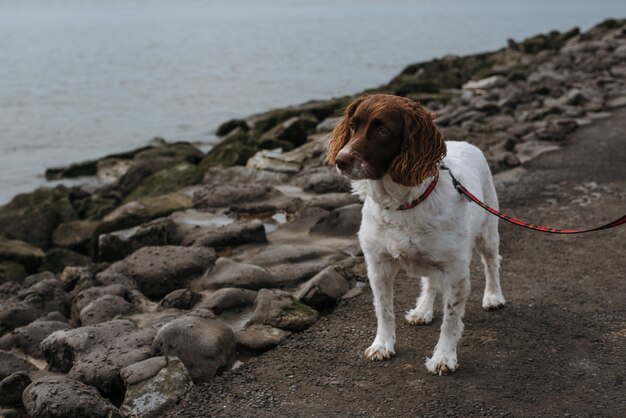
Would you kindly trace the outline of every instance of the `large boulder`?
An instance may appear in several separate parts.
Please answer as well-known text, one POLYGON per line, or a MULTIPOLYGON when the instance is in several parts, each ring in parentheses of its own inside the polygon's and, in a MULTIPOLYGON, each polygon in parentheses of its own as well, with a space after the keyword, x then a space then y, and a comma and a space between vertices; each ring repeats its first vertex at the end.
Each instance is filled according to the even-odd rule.
POLYGON ((42 357, 42 353, 40 348, 40 344, 44 339, 55 331, 71 329, 71 326, 66 322, 54 320, 50 321, 44 320, 37 320, 25 326, 17 328, 10 333, 0 337, 0 349, 8 351, 15 348, 19 349, 29 355, 35 357, 42 357))
POLYGON ((193 385, 192 379, 184 365, 177 357, 154 357, 129 366, 121 370, 121 376, 127 388, 121 410, 127 416, 147 418, 158 418, 164 415, 165 411, 173 406, 190 390, 193 385))
POLYGON ((86 267, 92 265, 92 260, 88 257, 71 250, 63 248, 53 248, 47 251, 40 267, 40 271, 48 271, 54 273, 60 273, 67 267, 86 267))
POLYGON ((337 208, 331 211, 327 217, 320 219, 316 225, 311 228, 311 232, 326 235, 355 236, 360 228, 361 220, 362 204, 358 203, 353 204, 337 208))
POLYGON ((194 206, 200 208, 208 208, 229 207, 234 204, 245 202, 248 203, 256 200, 260 200, 276 193, 271 187, 263 185, 251 183, 229 183, 221 185, 207 186, 200 188, 194 192, 193 197, 194 206))
POLYGON ((167 218, 161 218, 139 226, 106 234, 101 234, 98 239, 98 260, 111 262, 121 260, 135 251, 146 246, 163 246, 177 243, 177 237, 176 224, 171 220, 167 218))
POLYGON ((104 295, 90 303, 81 310, 79 314, 80 323, 84 326, 108 321, 115 318, 119 315, 127 315, 135 312, 136 310, 132 304, 122 297, 115 295, 104 295))
POLYGON ((215 251, 209 248, 199 247, 164 246, 162 247, 145 247, 138 250, 124 260, 116 262, 110 267, 97 275, 97 279, 104 279, 104 276, 122 276, 131 279, 142 293, 148 297, 159 298, 176 289, 187 287, 192 280, 200 276, 215 263, 215 251))
POLYGON ((182 245, 189 245, 220 248, 225 247, 232 247, 244 244, 259 243, 263 243, 267 242, 265 228, 262 222, 258 220, 250 221, 237 221, 231 224, 213 229, 204 229, 201 233, 187 235, 183 240, 182 245))
POLYGON ((26 271, 30 273, 34 273, 36 272, 44 257, 44 252, 40 249, 24 241, 7 239, 0 236, 0 261, 8 261, 18 263, 24 266, 26 271))
POLYGON ((196 285, 202 289, 237 288, 243 288, 255 290, 268 287, 272 287, 276 284, 276 280, 275 276, 268 272, 266 269, 253 265, 236 262, 228 258, 219 258, 216 262, 214 268, 206 273, 196 285))
POLYGON ((114 405, 110 403, 99 394, 97 389, 70 378, 58 376, 47 376, 34 381, 23 391, 23 404, 30 417, 37 418, 89 418, 118 417, 122 416, 114 405))
POLYGON ((249 320, 248 325, 266 325, 290 331, 301 331, 309 327, 319 319, 319 314, 316 310, 296 301, 294 297, 289 293, 278 289, 263 289, 258 292, 254 305, 254 311, 249 320))
POLYGON ((237 343, 240 350, 257 354, 264 352, 277 346, 288 337, 290 333, 284 330, 266 325, 252 325, 237 332, 236 335, 237 343))
POLYGON ((127 196, 124 200, 131 201, 146 196, 162 195, 166 193, 173 192, 186 186, 199 183, 203 179, 204 172, 195 165, 187 163, 182 163, 162 169, 144 178, 127 196))
POLYGON ((297 299, 306 304, 319 309, 330 305, 334 305, 338 299, 346 293, 350 288, 349 282, 331 266, 323 270, 307 282, 302 284, 294 295, 297 299))
POLYGON ((231 288, 223 288, 215 291, 205 291, 200 293, 201 297, 200 301, 195 306, 196 309, 203 308, 209 309, 217 315, 227 310, 244 306, 252 306, 257 296, 257 292, 249 289, 231 288))
POLYGON ((22 397, 24 389, 31 383, 31 379, 28 373, 23 371, 18 371, 8 376, 0 381, 0 405, 13 406, 11 405, 18 406, 22 404, 22 397))
POLYGON ((235 359, 236 350, 235 337, 231 329, 221 321, 217 320, 212 312, 207 309, 199 309, 170 322, 161 328, 154 340, 154 345, 157 350, 166 356, 175 356, 179 358, 189 371, 194 382, 201 383, 211 380, 217 373, 231 365, 235 359))
POLYGON ((29 362, 18 357, 12 353, 4 350, 0 350, 0 381, 11 375, 17 372, 23 371, 26 372, 31 372, 36 370, 35 366, 29 362))
POLYGON ((89 220, 80 220, 62 223, 55 230, 52 238, 54 246, 68 249, 83 253, 87 253, 90 251, 92 238, 100 222, 89 220))

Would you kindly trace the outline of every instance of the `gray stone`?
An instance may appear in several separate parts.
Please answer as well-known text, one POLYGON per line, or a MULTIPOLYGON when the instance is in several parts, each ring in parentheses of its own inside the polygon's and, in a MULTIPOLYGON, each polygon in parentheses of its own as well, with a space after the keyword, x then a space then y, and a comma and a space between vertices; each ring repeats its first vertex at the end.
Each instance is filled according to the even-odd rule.
POLYGON ((203 308, 209 309, 213 312, 218 315, 224 311, 234 308, 253 304, 257 296, 257 292, 252 290, 236 288, 224 288, 211 292, 202 292, 202 299, 195 307, 196 309, 203 308))
POLYGON ((23 371, 19 371, 8 376, 4 379, 0 381, 0 405, 22 405, 22 395, 24 390, 31 382, 29 375, 23 371))
POLYGON ((326 167, 324 167, 315 172, 300 175, 294 180, 294 184, 310 192, 319 194, 328 193, 346 193, 351 191, 351 184, 345 177, 341 176, 333 169, 326 167))
POLYGON ((27 354, 36 357, 41 357, 42 353, 40 347, 40 343, 49 335, 56 331, 70 329, 71 327, 67 322, 52 320, 37 320, 25 326, 17 328, 10 333, 5 335, 0 338, 0 350, 10 350, 14 348, 18 348, 27 354))
POLYGON ((316 260, 312 261, 289 264, 283 264, 272 266, 267 268, 268 272, 272 274, 275 278, 274 287, 278 288, 293 287, 304 281, 309 279, 314 276, 326 267, 329 263, 323 260, 316 260))
POLYGON ((216 319, 213 313, 207 309, 199 309, 170 322, 161 328, 154 340, 153 346, 166 356, 177 356, 189 371, 194 382, 201 383, 209 381, 219 372, 228 367, 234 362, 236 351, 235 337, 232 331, 227 325, 216 319))
POLYGON ((331 266, 323 270, 310 280, 300 286, 294 296, 303 303, 316 308, 320 308, 335 304, 337 300, 347 292, 350 288, 349 282, 331 266))
POLYGON ((202 275, 215 261, 215 251, 209 248, 199 247, 162 246, 164 247, 145 247, 138 250, 125 259, 114 264, 106 270, 98 274, 97 278, 104 276, 121 275, 132 279, 142 293, 148 297, 159 298, 176 289, 187 287, 192 280, 202 275))
POLYGON ((306 202, 307 207, 317 207, 328 210, 332 210, 340 207, 345 206, 352 204, 358 203, 359 201, 358 197, 354 195, 347 193, 328 193, 315 196, 306 202))
POLYGON ((111 320, 120 315, 127 315, 135 312, 135 307, 122 297, 114 295, 104 295, 89 304, 80 311, 79 318, 82 325, 91 325, 111 320))
POLYGON ((227 287, 247 288, 255 290, 266 287, 272 287, 276 282, 276 278, 265 269, 254 265, 240 263, 227 258, 219 258, 215 264, 215 267, 204 275, 200 281, 199 284, 202 289, 215 289, 227 287))
POLYGON ((54 232, 52 238, 53 246, 60 247, 83 253, 88 253, 91 249, 91 242, 95 232, 100 223, 99 221, 87 220, 79 220, 62 223, 58 226, 54 232))
POLYGON ((184 365, 177 357, 155 357, 132 365, 122 369, 121 374, 127 388, 124 401, 120 408, 125 415, 134 417, 155 418, 163 416, 165 412, 173 406, 190 390, 193 385, 192 379, 184 365))
POLYGON ((92 260, 88 257, 71 250, 63 248, 53 248, 47 252, 40 267, 40 271, 49 271, 53 273, 59 273, 69 266, 73 266, 84 267, 92 264, 92 260))
POLYGON ((24 266, 27 272, 33 273, 36 272, 44 257, 44 253, 41 249, 23 241, 6 239, 0 236, 0 261, 8 261, 18 263, 24 266))
POLYGON ((254 243, 266 243, 267 239, 264 226, 262 222, 258 220, 253 220, 248 222, 242 221, 237 221, 231 224, 220 227, 213 230, 205 231, 198 235, 192 234, 184 239, 182 245, 189 245, 222 248, 254 243))
POLYGON ((119 296, 127 299, 129 290, 127 287, 119 284, 113 284, 106 286, 98 286, 89 288, 79 292, 75 298, 72 309, 73 313, 78 314, 88 305, 94 301, 105 295, 112 295, 119 296))
POLYGON ((361 224, 361 218, 362 204, 357 203, 335 209, 329 213, 327 217, 321 219, 316 225, 311 228, 311 233, 315 233, 327 235, 356 236, 361 224))
POLYGON ((288 337, 290 333, 281 329, 265 325, 251 325, 245 329, 241 330, 236 333, 236 338, 238 346, 240 350, 253 353, 262 353, 277 346, 288 337))
POLYGON ((267 185, 274 185, 286 183, 290 176, 286 174, 273 172, 262 170, 258 170, 240 166, 226 167, 210 167, 204 175, 203 183, 209 185, 222 185, 228 183, 250 184, 248 183, 267 185))
POLYGON ((249 261, 252 265, 267 266, 290 263, 296 263, 305 261, 318 260, 325 257, 338 255, 337 251, 329 247, 301 244, 283 244, 270 246, 262 250, 249 261))
POLYGON ((149 246, 162 246, 166 245, 177 244, 176 231, 176 225, 171 219, 165 218, 161 218, 133 228, 100 235, 98 239, 98 259, 101 261, 117 261, 122 259, 141 248, 149 246))
POLYGON ((290 331, 301 331, 309 327, 319 319, 319 313, 315 310, 295 300, 290 293, 276 289, 263 289, 258 292, 254 305, 254 311, 247 325, 256 325, 254 324, 266 325, 290 331))
POLYGON ((159 306, 160 309, 169 309, 171 308, 185 310, 189 310, 200 300, 201 296, 193 291, 189 289, 178 289, 169 293, 160 301, 159 306))
POLYGON ((71 378, 56 376, 49 376, 34 380, 23 392, 23 404, 28 414, 34 418, 89 418, 118 417, 122 416, 116 408, 99 394, 96 388, 87 385, 71 378))
POLYGON ((264 185, 251 183, 228 183, 223 185, 207 186, 197 189, 193 194, 193 198, 194 206, 200 208, 207 208, 228 207, 234 204, 244 202, 249 202, 267 197, 272 193, 272 188, 264 185))
POLYGON ((12 353, 4 350, 0 350, 0 380, 3 380, 7 377, 15 373, 20 371, 29 372, 36 370, 35 366, 29 362, 18 357, 12 353))

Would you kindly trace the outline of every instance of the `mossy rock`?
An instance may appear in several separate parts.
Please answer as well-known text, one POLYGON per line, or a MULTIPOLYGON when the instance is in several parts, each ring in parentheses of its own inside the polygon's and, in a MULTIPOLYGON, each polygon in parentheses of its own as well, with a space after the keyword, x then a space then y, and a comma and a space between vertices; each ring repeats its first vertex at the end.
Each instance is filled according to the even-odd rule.
POLYGON ((11 240, 0 237, 0 261, 16 262, 24 266, 30 274, 36 272, 44 257, 44 253, 41 249, 19 240, 11 240))
POLYGON ((25 270, 24 266, 18 263, 5 261, 6 262, 0 262, 0 284, 8 282, 22 282, 27 275, 26 268, 25 270))
POLYGON ((90 266, 92 262, 90 258, 78 253, 67 249, 59 248, 53 248, 47 252, 41 265, 39 270, 42 272, 49 271, 56 274, 62 272, 64 268, 69 266, 84 267, 90 266))
POLYGON ((117 199, 110 197, 104 197, 94 194, 82 199, 75 200, 73 203, 78 215, 81 219, 92 220, 97 220, 114 210, 119 205, 119 201, 117 199))
POLYGON ((143 179, 139 185, 125 198, 125 202, 135 200, 141 197, 159 195, 175 191, 189 185, 200 183, 202 179, 204 172, 195 165, 187 163, 182 163, 177 165, 166 168, 155 173, 143 179))
POLYGON ((67 189, 61 186, 53 189, 42 188, 30 193, 17 195, 12 201, 0 209, 0 230, 6 238, 21 240, 45 250, 50 247, 52 234, 60 223, 78 219, 77 215, 70 201, 67 189))
POLYGON ((200 171, 203 175, 210 167, 217 166, 226 166, 245 165, 248 159, 254 155, 260 148, 260 144, 255 135, 259 132, 246 131, 240 128, 236 128, 225 137, 223 141, 214 146, 199 164, 200 171))

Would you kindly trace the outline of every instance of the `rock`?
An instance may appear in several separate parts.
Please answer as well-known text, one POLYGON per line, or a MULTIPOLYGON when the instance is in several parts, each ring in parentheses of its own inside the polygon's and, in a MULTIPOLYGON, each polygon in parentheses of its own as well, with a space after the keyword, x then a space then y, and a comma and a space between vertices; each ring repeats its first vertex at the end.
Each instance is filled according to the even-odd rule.
POLYGON ((269 196, 273 189, 267 186, 256 184, 245 183, 241 184, 235 183, 230 183, 217 186, 207 186, 199 189, 194 192, 193 197, 194 206, 200 208, 205 208, 228 207, 231 205, 242 202, 248 203, 252 201, 261 199, 269 196))
POLYGON ((7 377, 17 372, 30 372, 36 370, 36 367, 32 364, 22 359, 7 351, 0 350, 0 380, 3 380, 7 377))
POLYGON ((237 221, 231 224, 220 227, 212 231, 207 231, 198 236, 188 236, 183 241, 183 245, 189 245, 220 248, 227 247, 232 247, 244 244, 261 243, 267 242, 267 239, 264 226, 262 222, 258 220, 253 220, 249 222, 237 221))
POLYGON ((78 314, 89 304, 106 295, 112 295, 124 298, 128 298, 129 290, 127 287, 119 284, 113 284, 106 286, 97 286, 88 288, 77 293, 72 309, 73 313, 78 314))
POLYGON ((324 133, 332 131, 334 129, 341 119, 341 117, 328 117, 320 122, 316 127, 316 132, 324 133))
POLYGON ((147 197, 122 205, 103 218, 103 223, 96 230, 97 235, 104 233, 121 230, 139 225, 157 218, 169 215, 173 212, 191 208, 193 205, 192 198, 183 193, 176 192, 155 197, 147 197))
POLYGON ((125 201, 128 202, 142 197, 160 195, 175 191, 189 185, 200 183, 205 173, 195 165, 187 163, 181 163, 176 165, 162 169, 146 177, 126 196, 125 201))
POLYGON ((97 275, 97 279, 103 276, 121 275, 132 279, 142 293, 148 297, 159 298, 174 290, 185 287, 194 279, 201 276, 206 270, 214 265, 216 259, 214 250, 203 247, 190 247, 165 246, 161 247, 145 247, 138 250, 124 260, 116 262, 110 267, 97 275))
POLYGON ((328 193, 315 196, 306 202, 307 207, 319 207, 328 210, 332 210, 344 206, 360 202, 357 196, 347 193, 328 193))
POLYGON ((91 325, 108 321, 115 318, 119 315, 127 315, 133 313, 135 310, 134 306, 122 297, 114 295, 105 295, 92 302, 80 311, 79 318, 82 325, 91 325))
POLYGON ((22 414, 15 409, 11 408, 0 408, 0 417, 5 418, 22 418, 22 414))
POLYGON ((22 405, 22 395, 24 390, 31 382, 29 375, 23 371, 19 371, 8 376, 0 381, 0 404, 8 406, 13 405, 22 405))
POLYGON ((33 357, 42 357, 42 353, 40 347, 40 343, 49 335, 56 331, 61 330, 71 329, 71 327, 67 322, 55 320, 37 320, 25 326, 17 328, 10 333, 0 337, 0 350, 10 350, 16 348, 33 357))
POLYGON ((85 267, 92 264, 91 258, 68 249, 60 248, 53 248, 47 252, 40 267, 40 271, 49 271, 55 273, 59 273, 63 271, 65 267, 69 266, 80 267, 85 267))
POLYGON ((530 74, 527 80, 529 84, 537 84, 546 83, 558 85, 561 85, 565 83, 565 77, 561 74, 555 71, 551 70, 543 69, 545 70, 538 70, 530 74))
POLYGON ((210 167, 206 172, 203 181, 204 184, 211 185, 222 185, 227 183, 248 184, 274 185, 286 183, 290 176, 287 174, 254 169, 240 166, 226 167, 218 167, 210 167))
POLYGON ((96 171, 96 177, 106 183, 112 183, 117 181, 126 174, 133 164, 133 160, 113 158, 106 158, 98 161, 96 171))
POLYGON ((301 244, 285 244, 281 245, 275 245, 264 248, 249 261, 252 264, 263 266, 271 266, 280 264, 295 263, 306 261, 315 261, 325 257, 333 255, 338 258, 344 258, 335 250, 329 247, 301 244))
POLYGON ((169 293, 160 301, 159 306, 160 309, 169 309, 171 308, 185 310, 190 310, 201 299, 201 295, 189 289, 178 289, 169 293))
POLYGON ((337 300, 347 292, 350 288, 348 281, 332 267, 327 267, 310 280, 300 286, 294 296, 303 303, 316 308, 320 308, 335 304, 337 300))
POLYGON ((308 131, 316 126, 318 122, 315 118, 301 116, 299 117, 293 117, 281 122, 262 135, 260 139, 261 143, 270 140, 276 140, 284 141, 291 145, 289 149, 285 149, 285 152, 289 150, 294 146, 298 146, 303 145, 306 141, 308 131))
POLYGON ((0 236, 0 261, 6 261, 18 263, 24 266, 27 272, 33 273, 36 272, 44 257, 44 252, 40 249, 24 241, 7 239, 0 236))
POLYGON ((286 161, 282 158, 283 152, 279 149, 274 149, 270 150, 260 150, 247 160, 246 167, 247 169, 273 172, 292 175, 298 173, 302 168, 301 163, 293 161, 286 161))
POLYGON ((177 356, 189 371, 194 383, 202 383, 210 381, 217 373, 231 365, 235 358, 235 336, 229 327, 217 319, 209 309, 199 309, 172 321, 161 328, 154 340, 154 347, 166 356, 177 356))
POLYGON ((316 194, 329 193, 349 193, 351 190, 351 183, 345 178, 329 168, 324 168, 316 172, 298 177, 294 182, 294 184, 301 187, 305 190, 316 194))
POLYGON ((134 156, 134 160, 142 160, 151 161, 159 159, 168 159, 178 162, 187 162, 193 164, 197 164, 204 158, 204 154, 195 146, 187 142, 175 142, 173 143, 166 143, 162 145, 147 148, 139 150, 134 156))
POLYGON ((101 234, 98 239, 98 259, 101 261, 117 261, 122 259, 139 249, 148 246, 162 246, 176 244, 178 243, 176 225, 171 219, 165 218, 160 218, 139 226, 106 234, 101 234))
POLYGON ((177 357, 155 357, 132 365, 122 369, 121 374, 127 388, 123 404, 119 408, 126 416, 152 418, 157 418, 163 416, 165 412, 173 406, 190 390, 193 385, 192 379, 184 365, 177 357))
POLYGON ((96 159, 73 164, 68 166, 51 168, 46 169, 45 174, 46 180, 55 180, 63 178, 72 178, 84 176, 92 176, 96 175, 98 162, 96 159))
POLYGON ((243 351, 255 353, 256 354, 264 352, 277 346, 289 336, 289 332, 280 329, 265 325, 251 325, 251 326, 236 333, 236 338, 239 349, 243 351))
POLYGON ((60 223, 76 219, 76 214, 69 199, 67 189, 60 186, 54 189, 41 188, 31 193, 17 195, 6 205, 0 209, 0 230, 6 238, 20 240, 45 250, 51 246, 51 239, 54 231, 60 223))
POLYGON ((316 261, 311 261, 289 264, 283 264, 272 266, 267 268, 268 272, 273 275, 276 279, 272 287, 279 288, 293 287, 306 280, 314 276, 326 267, 329 263, 323 260, 314 260, 316 261))
POLYGON ((319 315, 317 311, 296 301, 290 293, 276 289, 263 289, 258 292, 254 305, 254 311, 247 325, 253 325, 257 324, 266 325, 291 331, 301 331, 309 327, 319 319, 319 315))
POLYGON ((565 96, 564 99, 565 104, 573 106, 577 106, 584 103, 589 102, 589 98, 579 89, 575 88, 568 91, 565 96))
POLYGON ((467 83, 463 84, 462 89, 467 90, 488 90, 494 88, 501 87, 505 85, 507 81, 505 78, 499 75, 495 75, 486 78, 474 81, 468 81, 467 83))
POLYGON ((311 228, 311 233, 330 235, 355 236, 360 228, 361 218, 362 204, 357 203, 335 209, 329 213, 327 217, 320 219, 316 225, 311 228))
POLYGON ((609 99, 606 103, 606 107, 609 109, 614 109, 619 107, 626 106, 626 96, 620 96, 609 99))
POLYGON ((56 229, 52 237, 52 241, 54 246, 68 249, 86 254, 91 250, 91 241, 96 230, 100 222, 88 220, 80 220, 61 223, 56 229))
POLYGON ((269 130, 281 122, 299 115, 308 114, 313 115, 317 120, 322 120, 331 115, 338 110, 343 108, 347 101, 346 97, 341 99, 319 100, 310 101, 300 105, 281 109, 277 109, 251 116, 247 119, 248 125, 254 129, 265 132, 269 130))
POLYGON ((226 166, 245 165, 246 161, 260 149, 258 141, 251 137, 250 133, 239 127, 234 129, 224 137, 222 141, 211 149, 204 158, 199 165, 200 171, 204 172, 211 167, 218 166, 226 166))
POLYGON ((250 130, 245 120, 239 119, 232 119, 228 121, 221 124, 216 130, 215 134, 220 137, 226 135, 235 129, 240 128, 245 131, 250 130))
POLYGON ((251 289, 256 290, 261 288, 274 286, 276 282, 276 278, 265 269, 254 265, 240 263, 227 258, 220 258, 215 262, 215 267, 211 270, 207 271, 198 283, 199 287, 203 289, 215 289, 231 287, 251 289))
POLYGON ((27 274, 27 273, 23 265, 13 262, 0 262, 0 284, 9 282, 13 282, 17 283, 23 281, 27 274))
POLYGON ((253 304, 257 296, 257 292, 252 290, 236 288, 221 288, 211 293, 202 292, 202 299, 195 307, 196 309, 205 308, 210 310, 217 315, 218 315, 224 311, 234 308, 253 304))
POLYGON ((102 196, 98 191, 81 199, 74 200, 73 203, 76 209, 77 214, 81 219, 90 220, 98 220, 114 210, 119 204, 119 196, 102 196))
POLYGON ((48 376, 33 381, 24 391, 22 400, 27 413, 34 418, 87 418, 118 417, 122 416, 116 408, 99 394, 96 388, 88 386, 71 378, 56 376, 48 376))
POLYGON ((75 379, 98 388, 106 396, 118 396, 123 393, 124 388, 120 375, 120 370, 127 366, 157 355, 152 346, 157 330, 165 323, 172 318, 161 317, 154 322, 139 329, 135 323, 126 319, 119 319, 69 330, 56 331, 41 342, 41 349, 48 363, 50 371, 66 373, 68 378, 75 379))

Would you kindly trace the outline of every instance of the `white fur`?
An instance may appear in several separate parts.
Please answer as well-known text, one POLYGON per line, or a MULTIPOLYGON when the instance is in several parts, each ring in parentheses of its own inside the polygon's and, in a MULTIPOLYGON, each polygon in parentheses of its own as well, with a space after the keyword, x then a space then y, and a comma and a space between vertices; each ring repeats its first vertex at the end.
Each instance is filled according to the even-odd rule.
MULTIPOLYGON (((482 304, 485 309, 493 309, 503 306, 505 302, 499 283, 499 249, 498 218, 490 215, 476 204, 469 202, 456 191, 447 170, 441 170, 439 180, 433 192, 417 207, 406 210, 395 210, 400 205, 418 198, 430 183, 431 179, 416 187, 406 187, 393 182, 388 174, 380 180, 353 180, 353 189, 364 201, 362 222, 359 233, 359 239, 365 257, 377 318, 377 332, 373 343, 364 353, 370 360, 381 360, 394 356, 395 326, 393 307, 393 278, 402 267, 410 277, 421 277, 422 290, 415 308, 407 313, 406 320, 414 324, 427 324, 433 320, 433 306, 437 293, 442 293, 444 314, 440 336, 432 357, 426 361, 427 370, 436 374, 455 370, 457 366, 456 346, 463 332, 462 318, 470 288, 470 261, 474 247, 481 254, 487 280, 482 304)), ((462 184, 476 196, 495 208, 499 207, 491 174, 485 158, 479 149, 465 142, 448 141, 445 164, 462 184)))

